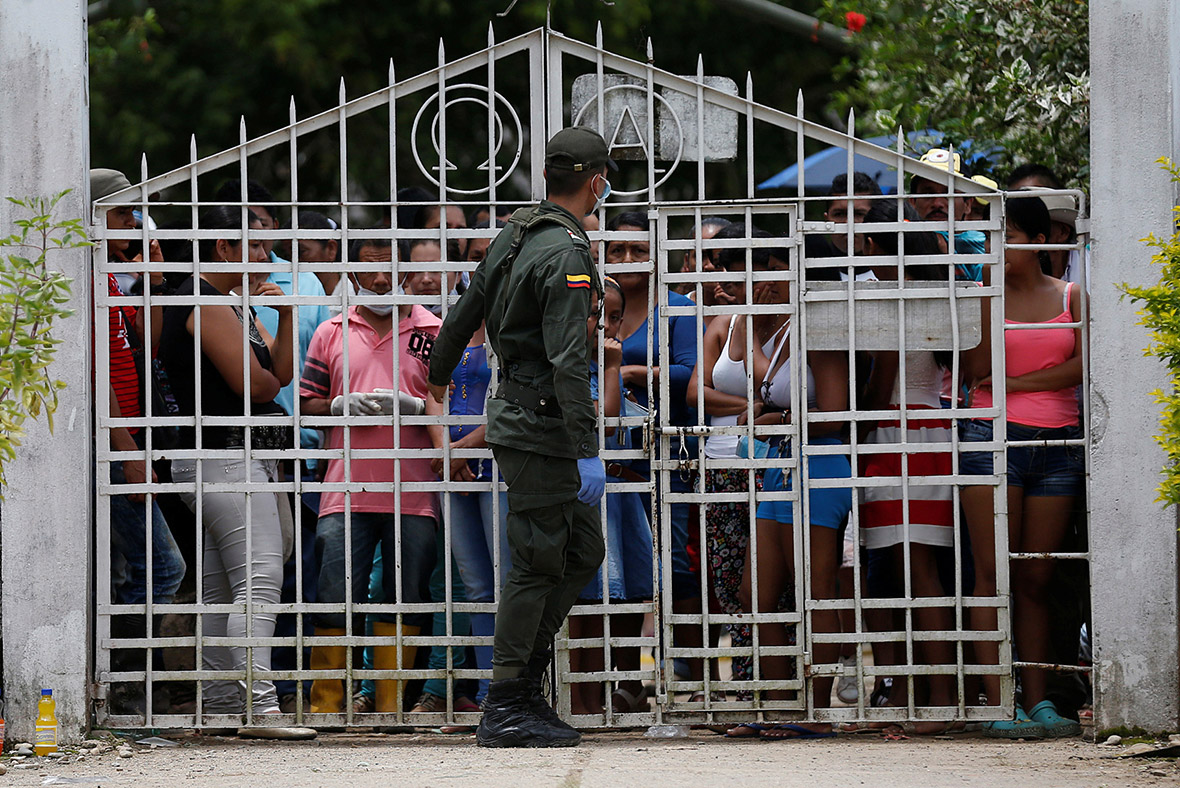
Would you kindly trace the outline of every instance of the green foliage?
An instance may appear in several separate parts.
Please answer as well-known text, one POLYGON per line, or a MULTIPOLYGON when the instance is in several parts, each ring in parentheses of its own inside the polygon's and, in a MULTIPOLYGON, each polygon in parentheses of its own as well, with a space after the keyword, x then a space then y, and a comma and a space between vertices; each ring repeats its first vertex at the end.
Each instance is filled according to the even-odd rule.
POLYGON ((1003 177, 1016 164, 1035 161, 1051 167, 1070 186, 1087 188, 1089 176, 1089 77, 1088 0, 863 0, 823 0, 827 17, 843 25, 846 12, 863 12, 868 21, 856 39, 862 46, 838 67, 837 76, 851 77, 851 87, 833 95, 833 107, 845 115, 850 107, 858 111, 858 136, 869 136, 863 132, 895 133, 899 126, 909 130, 933 128, 943 131, 954 144, 973 139, 975 146, 993 144, 1002 148, 994 173, 1003 177))
POLYGON ((0 399, 0 488, 5 482, 3 466, 16 455, 26 418, 45 415, 52 431, 52 416, 57 406, 57 392, 66 386, 63 381, 52 379, 46 371, 61 340, 51 336, 54 322, 73 313, 65 307, 70 297, 70 279, 48 267, 49 252, 91 246, 80 219, 55 220, 53 212, 67 190, 52 198, 36 197, 23 199, 7 198, 10 202, 25 209, 28 215, 13 221, 17 232, 0 239, 0 399))
MULTIPOLYGON (((1153 391, 1153 397, 1162 407, 1160 418, 1160 434, 1154 439, 1165 450, 1166 458, 1158 499, 1168 505, 1180 504, 1180 231, 1162 239, 1152 234, 1142 241, 1158 250, 1152 260, 1161 266, 1161 277, 1156 285, 1134 287, 1124 283, 1120 287, 1131 300, 1141 305, 1138 313, 1141 324, 1150 329, 1151 342, 1144 354, 1159 358, 1169 370, 1171 384, 1168 391, 1153 391)), ((1172 175, 1173 182, 1180 182, 1180 168, 1166 157, 1157 160, 1172 175)), ((1180 219, 1180 206, 1176 206, 1173 213, 1180 219)))
MULTIPOLYGON (((441 37, 448 61, 485 48, 490 23, 499 42, 544 25, 550 4, 553 28, 577 40, 592 42, 601 21, 605 47, 626 57, 647 60, 647 38, 651 36, 656 66, 681 74, 694 74, 701 54, 706 74, 730 76, 744 90, 749 71, 758 101, 794 111, 796 91, 826 98, 837 57, 819 46, 750 19, 713 0, 616 0, 612 6, 593 0, 521 0, 506 18, 497 17, 512 0, 404 0, 380 5, 339 0, 109 0, 103 18, 90 21, 92 160, 126 172, 133 183, 139 179, 141 154, 146 151, 152 176, 188 164, 190 136, 196 134, 199 156, 208 155, 239 143, 239 119, 245 115, 250 136, 286 126, 291 96, 301 119, 336 106, 342 76, 350 99, 387 86, 390 59, 400 80, 437 67, 441 37)), ((366 118, 349 121, 348 132, 350 192, 352 199, 388 199, 388 128, 366 118)), ((339 138, 326 133, 309 135, 300 141, 299 185, 302 199, 339 198, 339 138)), ((289 151, 282 147, 250 159, 251 173, 283 200, 289 176, 289 151)), ((757 150, 759 177, 767 177, 793 162, 795 148, 767 138, 757 150)), ((497 82, 527 118, 528 73, 516 64, 497 70, 497 82)), ((398 149, 400 186, 415 185, 408 174, 417 171, 403 138, 398 149)), ((200 183, 202 193, 209 196, 221 180, 217 174, 200 183)), ((821 0, 794 0, 793 7, 812 13, 821 0)), ((399 116, 413 117, 417 104, 408 100, 398 106, 399 116)), ((814 99, 811 119, 823 121, 823 101, 814 99)), ((716 167, 709 175, 724 178, 739 168, 716 167)))

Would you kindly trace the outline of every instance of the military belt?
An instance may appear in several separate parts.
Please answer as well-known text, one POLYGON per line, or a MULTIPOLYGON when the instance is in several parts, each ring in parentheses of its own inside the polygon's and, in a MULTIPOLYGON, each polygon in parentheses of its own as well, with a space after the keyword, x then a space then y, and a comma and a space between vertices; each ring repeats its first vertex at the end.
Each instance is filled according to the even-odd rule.
POLYGON ((562 418, 562 411, 554 395, 546 395, 535 389, 506 378, 501 380, 496 396, 500 399, 513 403, 542 415, 557 418, 562 418))

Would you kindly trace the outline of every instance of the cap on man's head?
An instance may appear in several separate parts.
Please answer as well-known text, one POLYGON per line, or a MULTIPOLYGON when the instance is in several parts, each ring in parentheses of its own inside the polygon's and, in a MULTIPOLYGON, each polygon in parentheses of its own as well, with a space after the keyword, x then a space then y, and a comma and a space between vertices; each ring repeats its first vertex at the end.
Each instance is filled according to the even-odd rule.
POLYGON ((568 170, 576 172, 599 170, 605 166, 617 171, 617 165, 610 159, 607 143, 599 133, 590 128, 582 126, 575 126, 558 131, 547 143, 545 154, 545 164, 547 168, 568 170))
POLYGON ((95 168, 90 170, 90 195, 92 201, 108 196, 131 186, 130 182, 124 174, 114 169, 102 168, 95 168))
MULTIPOLYGON (((983 175, 974 175, 970 179, 992 190, 998 190, 998 184, 995 180, 983 175)), ((975 195, 976 202, 984 206, 988 205, 991 200, 990 196, 985 196, 975 195)))
MULTIPOLYGON (((1066 194, 1051 194, 1040 194, 1039 197, 1049 212, 1051 221, 1062 223, 1076 229, 1076 221, 1078 213, 1077 203, 1074 196, 1066 194)), ((1024 186, 1019 191, 1051 192, 1050 188, 1039 186, 1024 186)))

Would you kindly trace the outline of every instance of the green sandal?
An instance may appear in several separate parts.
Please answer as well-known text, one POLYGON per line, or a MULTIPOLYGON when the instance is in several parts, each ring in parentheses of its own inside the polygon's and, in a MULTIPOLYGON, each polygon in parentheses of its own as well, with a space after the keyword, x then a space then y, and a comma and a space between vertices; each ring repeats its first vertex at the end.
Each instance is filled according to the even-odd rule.
POLYGON ((1041 739, 1046 737, 1047 733, 1044 725, 1031 719, 1020 706, 1016 706, 1015 720, 998 720, 985 723, 982 730, 984 737, 1008 739, 1041 739))
POLYGON ((1044 727, 1046 737, 1053 738, 1075 737, 1081 735, 1081 727, 1078 722, 1060 715, 1052 701, 1044 700, 1032 708, 1029 714, 1030 718, 1044 727))

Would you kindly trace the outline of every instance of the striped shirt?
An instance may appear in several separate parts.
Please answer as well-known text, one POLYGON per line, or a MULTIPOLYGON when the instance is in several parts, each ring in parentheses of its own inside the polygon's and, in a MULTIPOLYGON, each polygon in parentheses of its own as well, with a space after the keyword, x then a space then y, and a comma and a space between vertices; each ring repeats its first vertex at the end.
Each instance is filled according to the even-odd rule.
MULTIPOLYGON (((140 377, 135 362, 129 332, 134 331, 137 309, 130 306, 111 306, 109 310, 109 344, 110 382, 119 405, 122 416, 127 419, 142 416, 140 401, 140 377)), ((124 295, 113 275, 108 273, 108 296, 115 297, 124 295)), ((129 426, 128 431, 133 434, 138 433, 138 428, 129 426)))

